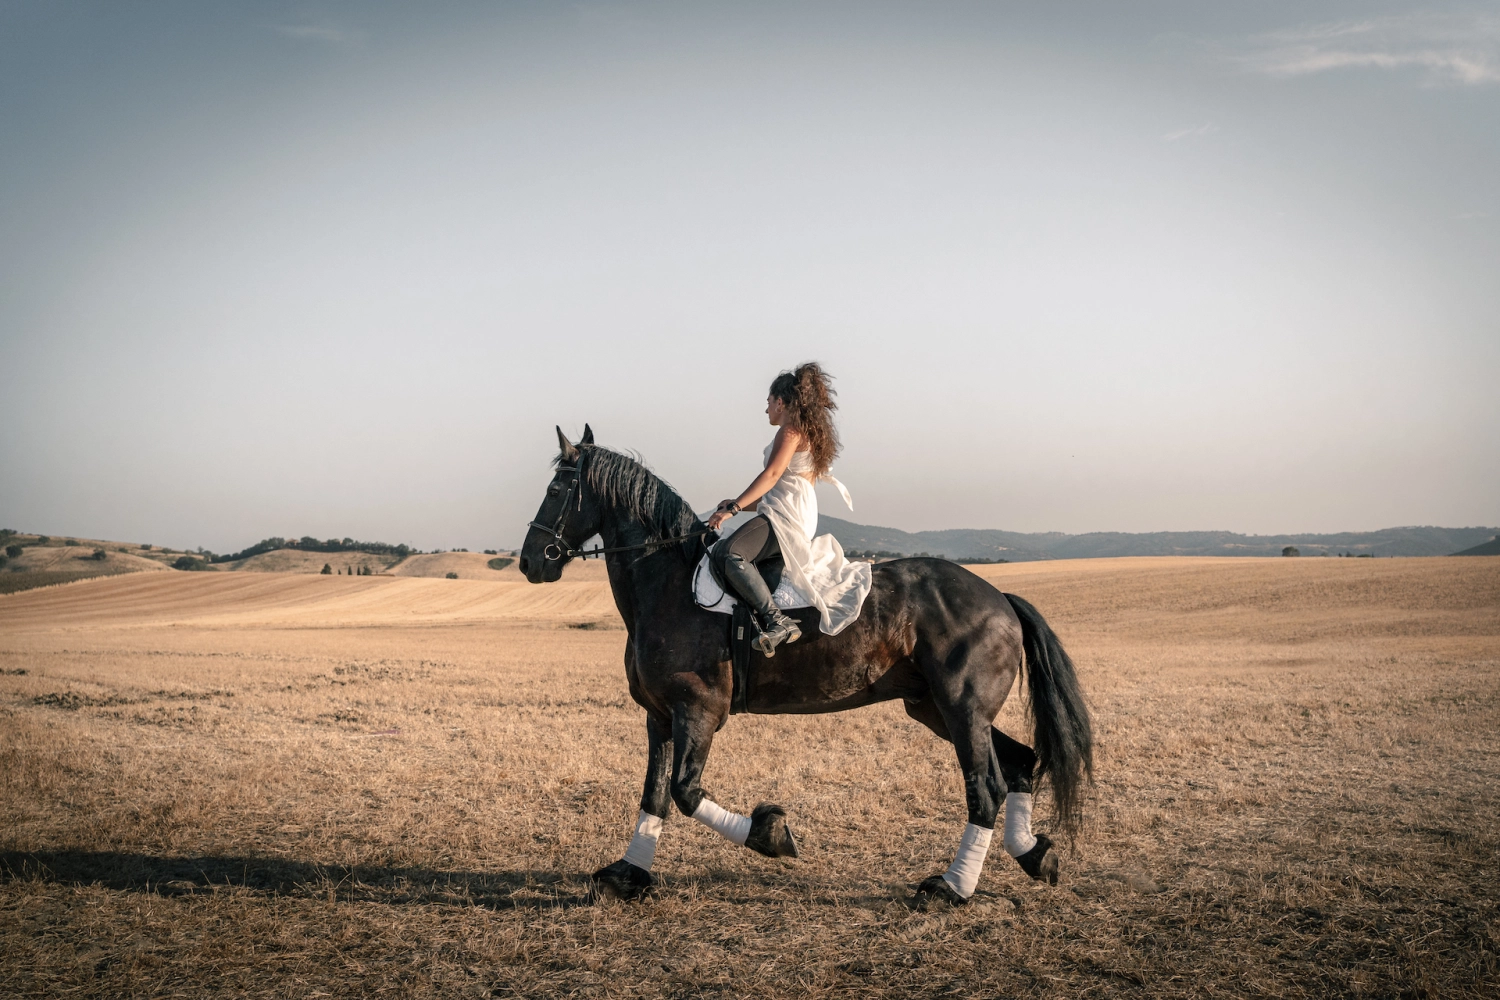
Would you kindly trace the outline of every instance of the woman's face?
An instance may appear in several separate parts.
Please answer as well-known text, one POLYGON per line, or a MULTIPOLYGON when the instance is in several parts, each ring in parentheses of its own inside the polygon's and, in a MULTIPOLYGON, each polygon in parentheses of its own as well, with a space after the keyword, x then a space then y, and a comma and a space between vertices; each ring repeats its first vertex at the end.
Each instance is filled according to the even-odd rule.
POLYGON ((766 411, 770 425, 775 426, 781 426, 785 415, 785 405, 782 400, 774 396, 768 396, 766 411))

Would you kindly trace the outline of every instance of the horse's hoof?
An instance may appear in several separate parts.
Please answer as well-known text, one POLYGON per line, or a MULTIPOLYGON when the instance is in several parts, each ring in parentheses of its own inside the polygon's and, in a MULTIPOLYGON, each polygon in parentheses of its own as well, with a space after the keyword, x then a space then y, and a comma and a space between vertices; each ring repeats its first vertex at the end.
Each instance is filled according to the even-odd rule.
POLYGON ((752 825, 746 840, 745 846, 767 857, 798 857, 798 849, 794 836, 787 823, 785 810, 780 806, 763 802, 753 810, 751 817, 752 825))
POLYGON ((953 906, 963 906, 969 901, 958 894, 942 875, 936 875, 926 879, 919 885, 913 900, 914 905, 925 908, 935 903, 953 906))
POLYGON ((1047 836, 1039 834, 1036 838, 1036 843, 1032 849, 1016 859, 1026 873, 1035 880, 1045 881, 1050 885, 1057 885, 1059 872, 1058 852, 1053 848, 1053 844, 1047 836))
POLYGON ((611 899, 636 900, 654 891, 659 881, 652 873, 626 861, 620 860, 595 872, 592 877, 591 900, 611 899))

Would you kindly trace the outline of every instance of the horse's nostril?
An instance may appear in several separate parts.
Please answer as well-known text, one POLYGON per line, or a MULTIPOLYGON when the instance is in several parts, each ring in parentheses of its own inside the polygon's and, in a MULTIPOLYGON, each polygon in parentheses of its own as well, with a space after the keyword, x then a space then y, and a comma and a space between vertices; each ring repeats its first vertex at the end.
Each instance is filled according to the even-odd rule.
POLYGON ((518 567, 521 573, 524 575, 529 573, 529 560, 525 557, 521 557, 519 560, 518 567))

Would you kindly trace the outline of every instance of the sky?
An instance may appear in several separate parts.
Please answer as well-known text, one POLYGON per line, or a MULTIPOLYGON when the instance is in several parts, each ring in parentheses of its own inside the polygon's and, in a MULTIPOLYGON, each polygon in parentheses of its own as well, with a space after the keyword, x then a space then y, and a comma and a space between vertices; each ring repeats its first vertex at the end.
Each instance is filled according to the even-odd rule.
POLYGON ((909 530, 967 527, 1069 532, 1221 529, 1261 533, 1500 524, 1500 8, 1491 4, 1275 3, 256 3, 0 3, 0 527, 232 552, 270 535, 352 537, 433 548, 517 546, 544 495, 558 426, 640 456, 701 510, 741 491, 760 469, 766 388, 778 372, 815 358, 835 375, 844 450, 834 470, 855 497, 852 514, 820 486, 824 513, 909 530))

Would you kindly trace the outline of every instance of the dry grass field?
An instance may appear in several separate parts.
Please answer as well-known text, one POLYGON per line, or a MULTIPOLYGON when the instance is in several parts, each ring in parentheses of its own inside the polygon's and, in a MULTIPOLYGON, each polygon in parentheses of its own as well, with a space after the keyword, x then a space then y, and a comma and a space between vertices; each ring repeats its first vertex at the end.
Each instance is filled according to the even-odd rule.
MULTIPOLYGON (((1500 993, 1500 696, 1500 558, 1458 559, 1132 559, 978 567, 982 576, 1033 601, 1070 646, 1092 704, 1100 746, 1090 823, 1056 888, 1033 884, 997 848, 970 906, 924 911, 909 906, 912 884, 946 866, 965 820, 954 756, 892 704, 824 718, 734 717, 718 737, 705 782, 720 803, 745 813, 761 799, 786 805, 804 849, 800 860, 765 860, 676 815, 668 820, 656 863, 665 886, 647 902, 588 904, 586 873, 621 856, 633 822, 643 768, 644 720, 624 691, 621 630, 599 566, 571 567, 561 583, 257 574, 139 573, 0 597, 0 996, 1092 996, 1481 997, 1500 993)), ((1026 739, 1019 698, 999 724, 1026 739)))

